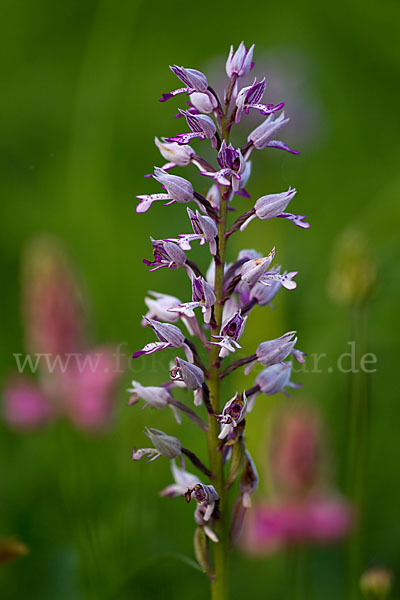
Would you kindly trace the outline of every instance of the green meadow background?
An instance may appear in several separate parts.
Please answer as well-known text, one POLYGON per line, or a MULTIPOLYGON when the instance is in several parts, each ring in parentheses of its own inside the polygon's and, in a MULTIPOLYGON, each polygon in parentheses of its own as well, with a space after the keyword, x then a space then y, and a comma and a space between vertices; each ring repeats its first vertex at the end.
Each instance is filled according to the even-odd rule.
MULTIPOLYGON (((279 262, 298 272, 298 289, 278 295, 275 310, 256 308, 241 341, 251 352, 259 342, 296 328, 302 351, 326 354, 317 373, 299 373, 293 377, 305 386, 292 397, 316 403, 323 415, 336 461, 335 482, 342 491, 348 378, 335 367, 338 356, 349 349, 349 310, 330 301, 326 282, 335 262, 334 246, 343 230, 353 225, 365 233, 380 279, 369 306, 369 351, 377 355, 377 370, 371 378, 372 406, 369 468, 363 503, 363 566, 383 564, 395 571, 399 566, 399 434, 398 349, 400 281, 399 276, 399 88, 400 46, 397 42, 400 10, 398 2, 288 2, 173 3, 100 0, 96 1, 1 1, 0 167, 1 171, 1 309, 0 374, 2 379, 15 370, 14 352, 24 352, 20 313, 20 255, 25 242, 40 233, 52 233, 63 240, 83 276, 91 299, 93 336, 97 343, 124 343, 128 355, 148 341, 150 332, 140 327, 145 291, 156 288, 188 299, 189 289, 184 273, 163 270, 150 275, 141 258, 151 256, 149 236, 164 237, 188 231, 186 211, 177 205, 166 208, 155 205, 146 215, 135 214, 135 195, 157 190, 143 175, 162 163, 152 138, 177 133, 184 123, 172 118, 183 98, 161 105, 156 98, 178 85, 167 65, 176 63, 206 71, 210 82, 221 90, 224 60, 231 43, 255 43, 257 74, 266 71, 269 99, 287 101, 286 112, 293 118, 281 138, 302 152, 298 157, 277 151, 253 154, 253 177, 247 186, 253 200, 235 200, 245 211, 259 195, 297 187, 293 210, 306 215, 313 227, 305 232, 284 221, 252 224, 229 243, 229 260, 244 246, 268 252, 275 244, 279 262)), ((168 464, 163 459, 149 465, 130 461, 131 447, 145 445, 144 425, 152 425, 179 437, 205 458, 204 441, 187 420, 180 428, 170 414, 126 406, 126 388, 133 377, 150 386, 164 382, 170 354, 157 363, 140 358, 123 376, 110 432, 97 436, 80 433, 62 421, 33 434, 16 434, 0 423, 0 536, 16 535, 31 548, 28 556, 0 568, 0 598, 6 600, 144 600, 163 597, 179 600, 207 598, 208 580, 178 556, 192 557, 193 508, 180 499, 158 498, 158 491, 171 481, 168 464)), ((232 600, 244 597, 275 600, 292 597, 285 558, 282 554, 254 561, 236 551, 232 554, 232 600)), ((344 547, 338 546, 308 552, 308 600, 337 600, 345 597, 344 547)), ((266 425, 275 406, 286 401, 283 397, 260 397, 248 420, 248 443, 261 473, 259 498, 267 497, 266 425)), ((228 399, 234 387, 251 386, 238 372, 223 392, 228 399)), ((209 264, 206 253, 197 247, 191 252, 205 270, 209 264)), ((206 192, 205 181, 192 169, 196 189, 206 192)), ((247 135, 245 126, 237 133, 237 144, 247 135)), ((260 119, 253 115, 247 125, 252 128, 260 119)))

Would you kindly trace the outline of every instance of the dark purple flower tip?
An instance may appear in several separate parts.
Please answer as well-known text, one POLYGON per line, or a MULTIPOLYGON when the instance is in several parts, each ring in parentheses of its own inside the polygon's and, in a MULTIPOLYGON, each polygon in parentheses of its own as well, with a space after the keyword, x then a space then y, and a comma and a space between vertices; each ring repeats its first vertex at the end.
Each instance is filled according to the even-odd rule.
POLYGON ((170 93, 164 93, 160 99, 159 97, 159 102, 165 102, 174 96, 170 93))

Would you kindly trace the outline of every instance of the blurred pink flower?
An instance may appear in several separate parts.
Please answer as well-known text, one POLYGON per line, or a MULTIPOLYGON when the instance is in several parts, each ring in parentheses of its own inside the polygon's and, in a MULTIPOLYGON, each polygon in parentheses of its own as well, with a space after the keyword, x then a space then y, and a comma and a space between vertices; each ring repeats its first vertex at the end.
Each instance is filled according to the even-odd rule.
POLYGON ((51 411, 49 403, 45 395, 36 383, 23 375, 12 379, 8 384, 5 390, 4 397, 4 407, 3 411, 5 421, 12 427, 19 430, 30 430, 35 429, 45 424, 51 416, 51 411))
POLYGON ((242 543, 243 549, 252 554, 266 554, 289 545, 301 543, 318 544, 327 544, 338 540, 346 535, 350 530, 353 520, 352 512, 348 503, 344 500, 335 496, 322 496, 295 503, 260 504, 250 511, 246 521, 242 543))
POLYGON ((113 396, 119 375, 114 369, 114 358, 110 348, 98 348, 83 356, 81 368, 74 362, 62 377, 64 389, 63 411, 78 428, 90 430, 102 430, 109 424, 113 409, 113 396))
POLYGON ((85 315, 83 296, 78 280, 59 242, 49 237, 43 237, 31 242, 23 256, 22 277, 22 304, 26 345, 33 358, 39 376, 37 382, 23 375, 16 376, 5 389, 3 401, 3 417, 10 427, 21 430, 34 429, 57 417, 64 415, 78 428, 91 431, 101 431, 110 423, 113 411, 113 398, 120 372, 116 367, 112 349, 108 347, 91 349, 88 343, 87 322, 85 315))
POLYGON ((326 442, 320 418, 315 408, 307 405, 297 404, 285 408, 274 422, 272 427, 269 460, 272 478, 276 494, 274 501, 264 501, 255 506, 249 513, 245 520, 241 544, 244 550, 251 554, 267 554, 293 544, 326 544, 334 542, 345 536, 350 530, 354 521, 352 506, 333 490, 329 481, 327 459, 326 442))
POLYGON ((292 406, 281 414, 276 421, 271 434, 270 462, 273 480, 279 494, 290 498, 306 496, 315 486, 320 484, 326 465, 326 454, 323 441, 322 429, 319 416, 315 410, 310 407, 298 404, 296 407, 292 406))

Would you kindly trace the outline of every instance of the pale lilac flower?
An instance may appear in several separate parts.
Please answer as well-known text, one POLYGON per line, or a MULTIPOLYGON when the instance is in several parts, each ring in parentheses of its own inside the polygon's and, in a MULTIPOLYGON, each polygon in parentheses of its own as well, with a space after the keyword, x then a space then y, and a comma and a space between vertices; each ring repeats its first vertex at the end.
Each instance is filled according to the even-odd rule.
POLYGON ((216 503, 219 499, 218 494, 215 489, 213 485, 206 485, 198 483, 191 487, 188 488, 185 493, 186 502, 190 502, 191 498, 194 497, 195 501, 199 504, 205 507, 205 512, 203 518, 205 522, 209 521, 213 513, 216 503))
POLYGON ((294 154, 299 154, 298 151, 290 149, 287 145, 280 141, 274 139, 279 130, 290 120, 284 117, 283 111, 276 119, 274 114, 270 114, 259 126, 250 133, 247 139, 248 140, 248 144, 246 148, 245 157, 247 159, 253 148, 262 149, 269 147, 282 149, 294 154))
POLYGON ((235 149, 232 144, 226 145, 226 141, 223 141, 220 148, 217 159, 221 169, 215 172, 207 171, 202 171, 201 174, 205 176, 211 177, 217 181, 220 185, 231 185, 232 189, 235 193, 239 191, 241 176, 246 171, 246 163, 239 149, 235 149))
POLYGON ((171 396, 165 387, 147 386, 143 386, 138 382, 133 380, 131 385, 133 386, 127 390, 131 395, 128 404, 129 406, 136 404, 141 398, 144 402, 143 409, 149 406, 155 409, 161 410, 168 406, 170 407, 177 422, 180 423, 181 421, 179 412, 175 406, 169 402, 171 396))
POLYGON ((212 143, 212 147, 216 148, 216 126, 213 120, 206 115, 194 115, 188 111, 178 110, 186 119, 187 123, 192 132, 179 134, 165 139, 170 142, 176 142, 183 145, 188 144, 193 138, 210 139, 212 143))
MULTIPOLYGON (((258 282, 253 286, 250 292, 250 302, 254 301, 261 306, 268 305, 272 306, 271 303, 274 298, 281 288, 282 286, 279 280, 273 280, 270 286, 266 286, 262 283, 258 282)), ((269 273, 279 275, 281 267, 277 266, 270 270, 269 273)))
POLYGON ((255 79, 252 85, 242 88, 239 92, 236 99, 236 103, 235 122, 239 124, 243 111, 248 114, 250 108, 257 110, 263 115, 270 114, 283 108, 284 103, 279 103, 278 105, 268 104, 267 105, 260 103, 260 101, 265 92, 266 84, 265 77, 260 83, 255 79))
POLYGON ((155 201, 161 201, 170 200, 170 202, 166 202, 165 205, 169 205, 175 202, 182 203, 187 203, 194 198, 194 192, 192 184, 187 180, 181 177, 167 173, 164 169, 156 167, 154 169, 154 178, 168 191, 165 193, 140 195, 136 196, 141 200, 136 208, 136 212, 141 213, 147 212, 147 211, 155 201))
POLYGON ((245 46, 243 40, 237 49, 234 53, 233 45, 231 45, 229 55, 226 64, 226 72, 229 78, 236 77, 243 77, 249 73, 253 66, 252 57, 253 59, 254 43, 248 50, 245 46))
POLYGON ((296 194, 296 190, 289 187, 289 191, 276 194, 270 194, 259 198, 255 204, 247 219, 240 225, 240 230, 243 231, 252 220, 256 218, 263 220, 268 220, 277 217, 285 218, 290 220, 300 227, 304 228, 308 228, 310 224, 303 222, 304 216, 296 215, 284 212, 286 208, 296 194))
POLYGON ((153 267, 149 271, 154 271, 164 267, 175 269, 182 267, 186 264, 187 258, 183 250, 174 242, 167 240, 156 240, 150 236, 150 238, 153 248, 154 258, 153 262, 143 259, 143 262, 147 265, 153 267))
POLYGON ((254 365, 258 362, 266 367, 282 362, 290 355, 294 356, 298 362, 304 362, 304 353, 297 350, 294 347, 297 342, 296 332, 291 331, 273 340, 262 342, 258 347, 256 351, 256 358, 245 367, 244 371, 245 375, 249 373, 254 365))
POLYGON ((180 145, 175 142, 160 141, 156 136, 155 139, 155 143, 163 157, 168 161, 162 168, 164 171, 172 168, 176 166, 180 166, 182 167, 187 166, 195 155, 194 150, 188 145, 184 146, 180 145))
POLYGON ((218 437, 220 439, 225 439, 244 418, 247 411, 247 400, 245 392, 241 394, 236 393, 234 397, 229 400, 225 405, 221 414, 217 416, 218 422, 222 425, 220 433, 218 437))
MULTIPOLYGON (((149 310, 146 314, 145 317, 173 323, 177 322, 181 316, 176 313, 172 313, 169 309, 178 305, 181 304, 181 300, 174 296, 153 291, 149 291, 148 294, 154 297, 145 297, 144 301, 149 310)), ((146 325, 145 319, 141 324, 146 325)))
POLYGON ((240 271, 241 280, 245 282, 248 286, 252 286, 258 282, 270 265, 275 255, 275 249, 274 247, 266 257, 253 259, 246 262, 241 266, 240 271))
POLYGON ((49 400, 36 383, 32 380, 23 376, 19 376, 11 380, 6 386, 4 392, 2 412, 5 422, 11 427, 17 430, 24 431, 34 430, 48 423, 53 415, 53 411, 49 400))
POLYGON ((202 369, 178 357, 176 359, 176 366, 171 367, 170 374, 171 380, 175 382, 183 382, 187 388, 194 391, 194 404, 198 407, 202 402, 202 391, 204 384, 204 373, 202 369))
POLYGON ((195 92, 190 95, 190 100, 194 107, 201 113, 211 113, 218 108, 218 101, 212 93, 195 92))
POLYGON ((171 469, 174 481, 174 483, 167 486, 167 487, 160 491, 159 495, 173 497, 184 496, 188 488, 193 488, 196 484, 200 482, 198 477, 188 472, 184 469, 180 468, 176 465, 175 461, 171 461, 171 469))
POLYGON ((149 437, 155 448, 145 448, 139 449, 133 448, 132 456, 132 460, 139 460, 144 456, 150 456, 149 463, 161 456, 171 459, 181 456, 182 448, 180 441, 175 437, 169 436, 160 430, 146 427, 144 433, 149 437))
POLYGON ((159 341, 147 344, 142 349, 137 351, 133 355, 133 359, 143 355, 147 355, 168 348, 176 348, 180 347, 184 349, 186 355, 189 361, 193 363, 193 354, 186 342, 186 339, 179 328, 169 323, 164 323, 145 317, 143 317, 148 325, 153 329, 159 341))
POLYGON ((256 396, 259 394, 272 395, 279 393, 288 394, 285 389, 287 387, 297 388, 302 386, 293 383, 290 379, 292 367, 292 364, 288 362, 280 362, 280 363, 269 366, 258 374, 255 380, 255 386, 249 391, 247 393, 249 397, 248 406, 248 413, 252 410, 256 396))
MULTIPOLYGON (((149 291, 148 294, 154 297, 145 297, 144 301, 149 310, 144 317, 172 323, 176 323, 180 318, 185 325, 190 335, 200 334, 199 326, 195 317, 191 317, 177 312, 171 312, 170 309, 179 305, 182 304, 180 299, 174 296, 153 291, 149 291)), ((141 325, 146 326, 146 320, 144 318, 141 325)))
POLYGON ((241 348, 238 341, 242 334, 246 323, 247 317, 242 317, 240 309, 232 316, 231 316, 227 322, 223 323, 220 334, 219 336, 213 335, 212 337, 221 341, 217 342, 210 342, 210 344, 220 345, 221 349, 219 353, 219 357, 226 357, 231 351, 232 353, 241 348))
POLYGON ((297 286, 296 282, 292 280, 297 274, 297 272, 286 272, 282 275, 274 271, 270 271, 265 273, 259 280, 260 283, 266 286, 270 286, 271 282, 275 282, 277 281, 284 287, 289 290, 294 290, 297 286))

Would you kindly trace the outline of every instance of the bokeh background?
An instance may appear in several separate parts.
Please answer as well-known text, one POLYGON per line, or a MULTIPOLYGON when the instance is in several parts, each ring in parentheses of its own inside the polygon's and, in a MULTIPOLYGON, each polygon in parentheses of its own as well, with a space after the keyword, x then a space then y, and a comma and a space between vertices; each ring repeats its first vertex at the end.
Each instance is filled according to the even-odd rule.
MULTIPOLYGON (((281 263, 299 271, 297 291, 279 294, 275 310, 255 309, 242 342, 249 347, 296 328, 304 352, 328 354, 317 373, 299 373, 294 378, 305 386, 293 396, 314 402, 323 414, 336 462, 335 481, 342 492, 348 377, 334 368, 338 355, 349 350, 349 309, 331 302, 326 285, 334 263, 338 237, 348 226, 358 227, 368 239, 369 250, 377 266, 379 282, 369 303, 369 351, 377 354, 377 370, 371 378, 372 398, 370 457, 363 507, 363 568, 382 563, 395 572, 399 564, 398 394, 399 216, 399 135, 398 87, 400 47, 395 43, 400 12, 398 3, 337 2, 329 4, 314 1, 246 4, 234 0, 223 5, 206 0, 200 4, 100 0, 55 2, 2 1, 1 6, 2 73, 1 116, 1 201, 2 331, 0 350, 0 377, 15 371, 14 352, 24 352, 20 307, 20 256, 26 241, 45 231, 62 239, 86 282, 96 343, 125 342, 128 355, 150 339, 140 325, 144 295, 149 288, 185 297, 188 291, 184 273, 162 271, 151 275, 140 260, 151 255, 148 236, 163 237, 187 231, 186 212, 176 205, 164 210, 156 205, 145 216, 135 214, 135 195, 156 189, 142 177, 161 161, 152 138, 179 132, 183 122, 173 120, 179 100, 162 105, 156 99, 176 85, 167 65, 176 63, 206 71, 212 84, 221 88, 220 75, 230 43, 255 43, 257 72, 266 72, 271 101, 285 100, 291 125, 281 137, 302 152, 298 157, 272 150, 253 157, 254 176, 247 185, 252 197, 297 187, 296 211, 306 214, 313 227, 305 232, 286 222, 253 224, 230 244, 230 259, 243 246, 265 251, 276 245, 281 263)), ((96 436, 78 431, 62 421, 30 434, 16 433, 0 422, 0 534, 17 536, 30 547, 30 555, 3 567, 0 573, 1 599, 134 599, 204 597, 209 586, 205 577, 176 555, 192 557, 193 511, 180 499, 160 499, 157 494, 170 480, 169 468, 162 460, 150 465, 130 462, 131 447, 144 444, 143 427, 149 423, 189 441, 205 457, 203 441, 190 425, 179 428, 170 415, 126 406, 126 388, 132 378, 157 386, 166 379, 159 369, 140 360, 124 373, 115 403, 115 417, 107 432, 96 436)), ((287 595, 286 558, 282 555, 253 560, 235 550, 232 559, 232 598, 248 597, 278 599, 287 595)), ((344 548, 337 546, 309 551, 309 599, 345 598, 344 548)), ((262 397, 248 420, 248 443, 261 473, 260 498, 269 494, 266 470, 266 424, 274 406, 286 400, 262 397)), ((197 248, 192 252, 206 269, 206 255, 197 248)), ((246 385, 238 373, 230 385, 246 385)), ((205 182, 192 170, 199 190, 205 182)), ((239 199, 248 209, 252 201, 239 199)))

